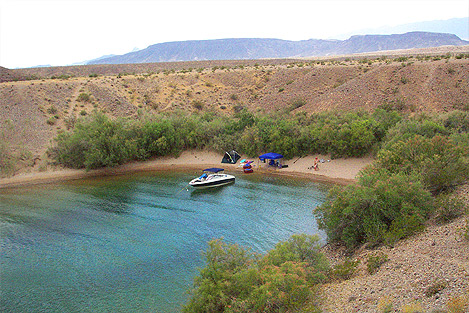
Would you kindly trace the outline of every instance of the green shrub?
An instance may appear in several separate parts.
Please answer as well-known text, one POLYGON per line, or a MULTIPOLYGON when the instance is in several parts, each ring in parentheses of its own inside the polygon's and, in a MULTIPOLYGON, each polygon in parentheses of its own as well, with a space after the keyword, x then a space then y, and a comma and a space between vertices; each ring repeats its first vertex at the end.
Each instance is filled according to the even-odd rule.
POLYGON ((467 209, 467 206, 464 200, 456 195, 452 194, 441 194, 436 200, 436 206, 434 214, 435 216, 435 220, 440 223, 446 223, 459 217, 463 216, 467 209))
POLYGON ((124 124, 120 121, 112 121, 104 115, 100 113, 95 113, 88 119, 79 120, 76 125, 72 133, 60 133, 56 139, 56 146, 49 150, 50 154, 54 158, 60 163, 73 168, 82 168, 91 169, 122 164, 131 158, 132 142, 126 139, 126 132, 124 128, 124 124))
POLYGON ((367 258, 367 271, 369 274, 373 274, 377 272, 381 266, 382 265, 388 261, 388 257, 386 254, 382 253, 377 253, 379 254, 369 255, 367 258))
POLYGON ((51 117, 47 119, 47 124, 51 125, 52 126, 53 124, 54 126, 57 120, 55 117, 51 117))
POLYGON ((317 260, 323 260, 324 256, 318 252, 317 238, 304 235, 293 236, 289 241, 279 244, 263 258, 247 249, 234 245, 229 245, 220 240, 212 240, 206 253, 206 266, 200 270, 199 276, 194 279, 194 285, 189 302, 183 307, 183 312, 292 312, 300 310, 305 310, 309 312, 317 312, 316 303, 318 299, 317 292, 317 275, 324 270, 317 260))
POLYGON ((200 110, 202 110, 204 107, 204 103, 202 101, 194 100, 192 103, 192 105, 195 109, 200 110))
POLYGON ((409 139, 413 138, 417 135, 427 138, 431 138, 437 135, 441 135, 445 136, 450 135, 448 131, 441 122, 437 122, 430 119, 426 117, 421 117, 418 119, 402 120, 393 127, 388 130, 390 131, 386 134, 385 141, 383 147, 385 149, 389 149, 388 146, 396 143, 400 141, 405 141, 409 139))
POLYGON ((328 274, 329 279, 333 281, 341 281, 350 279, 356 272, 358 267, 360 263, 360 260, 353 260, 349 258, 347 258, 344 262, 336 264, 336 265, 332 267, 328 274))
POLYGON ((47 109, 47 113, 50 114, 55 115, 58 111, 56 107, 55 106, 51 106, 47 109))
POLYGON ((0 177, 3 177, 13 175, 16 169, 16 164, 15 166, 16 161, 12 153, 11 152, 10 146, 4 141, 0 139, 0 177))
POLYGON ((79 94, 77 98, 77 101, 82 102, 89 102, 91 100, 91 96, 88 94, 83 92, 79 94))
MULTIPOLYGON (((132 159, 143 160, 156 156, 176 154, 185 149, 204 148, 208 147, 217 150, 235 149, 253 158, 266 151, 277 151, 281 153, 287 158, 316 153, 329 154, 333 157, 357 157, 369 153, 384 136, 388 129, 394 125, 399 119, 398 113, 389 113, 379 109, 371 115, 365 112, 344 113, 340 112, 329 112, 314 114, 310 116, 299 114, 287 116, 277 114, 267 115, 255 115, 247 110, 241 105, 237 105, 232 108, 235 112, 234 117, 219 116, 215 114, 207 121, 199 113, 191 115, 182 114, 177 112, 170 115, 149 115, 137 120, 120 120, 125 137, 124 139, 129 145, 138 145, 137 152, 131 155, 132 159), (154 141, 150 145, 149 140, 154 141)), ((90 127, 89 121, 94 120, 81 115, 76 124, 80 123, 82 128, 90 127)), ((203 104, 195 100, 194 107, 202 109, 203 104)), ((66 126, 74 132, 86 132, 83 130, 76 130, 71 127, 66 126)), ((80 115, 85 114, 85 109, 80 115)))
POLYGON ((411 177, 400 174, 390 174, 384 170, 372 169, 363 172, 359 178, 359 183, 342 188, 336 187, 330 190, 328 200, 314 210, 318 222, 319 228, 325 230, 329 240, 345 244, 350 250, 367 242, 373 245, 383 243, 391 237, 403 238, 420 230, 423 223, 433 208, 433 200, 430 193, 422 188, 421 183, 411 177))
POLYGON ((317 271, 314 278, 314 283, 319 283, 325 279, 324 273, 328 268, 328 263, 326 258, 320 251, 319 237, 315 235, 314 236, 302 234, 300 235, 292 235, 287 241, 278 243, 273 250, 268 252, 261 264, 269 264, 275 266, 279 266, 286 262, 306 263, 310 267, 317 271))
POLYGON ((396 242, 409 236, 415 233, 422 231, 424 227, 425 218, 418 214, 413 214, 411 215, 407 215, 400 217, 393 221, 390 227, 388 232, 384 236, 384 243, 389 246, 394 246, 396 242))
POLYGON ((465 181, 469 176, 469 164, 465 156, 465 151, 456 145, 447 137, 435 136, 431 138, 426 138, 418 135, 404 141, 400 141, 389 144, 377 154, 377 165, 386 169, 392 173, 417 174, 426 188, 436 194, 448 190, 465 181))

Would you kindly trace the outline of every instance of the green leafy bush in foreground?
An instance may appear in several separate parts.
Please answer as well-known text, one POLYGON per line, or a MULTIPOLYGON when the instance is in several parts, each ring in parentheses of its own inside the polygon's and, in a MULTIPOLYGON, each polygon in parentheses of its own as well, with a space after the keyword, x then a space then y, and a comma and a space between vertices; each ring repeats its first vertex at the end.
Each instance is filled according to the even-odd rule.
POLYGON ((469 128, 469 113, 457 111, 432 118, 421 116, 403 120, 388 130, 373 166, 361 172, 357 183, 344 188, 338 187, 332 189, 326 202, 314 210, 319 223, 319 228, 326 230, 329 240, 345 244, 350 250, 362 244, 385 244, 392 245, 397 241, 413 234, 424 228, 424 224, 431 216, 441 223, 460 216, 464 210, 463 206, 451 196, 443 196, 458 185, 466 182, 469 177, 469 138, 467 132, 469 128), (433 196, 441 195, 435 203, 433 196))
POLYGON ((299 235, 294 235, 288 241, 280 243, 263 257, 237 245, 230 245, 220 240, 212 240, 206 253, 206 265, 195 279, 190 301, 184 308, 184 312, 305 312, 317 312, 317 285, 325 279, 325 274, 328 268, 327 260, 319 251, 319 240, 317 236, 299 235))
POLYGON ((344 188, 336 187, 331 190, 327 201, 315 209, 315 214, 320 228, 325 230, 330 241, 343 242, 349 249, 353 249, 362 244, 367 243, 374 245, 384 243, 391 245, 400 239, 408 236, 420 230, 433 208, 433 199, 431 195, 416 178, 401 174, 391 174, 381 169, 370 169, 362 173, 358 183, 344 188))

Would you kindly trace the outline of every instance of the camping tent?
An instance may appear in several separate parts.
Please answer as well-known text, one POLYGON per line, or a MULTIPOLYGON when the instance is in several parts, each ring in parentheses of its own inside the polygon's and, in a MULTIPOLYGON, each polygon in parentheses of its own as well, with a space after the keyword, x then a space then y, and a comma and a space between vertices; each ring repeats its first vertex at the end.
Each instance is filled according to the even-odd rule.
POLYGON ((260 156, 259 157, 260 161, 265 163, 265 160, 270 160, 269 162, 269 166, 274 166, 279 168, 288 167, 287 165, 282 165, 281 162, 277 161, 283 158, 283 155, 276 153, 271 152, 269 153, 264 154, 260 156))
POLYGON ((242 157, 235 151, 233 150, 229 152, 225 152, 225 153, 221 162, 222 163, 227 163, 234 164, 242 157))
POLYGON ((277 160, 283 158, 283 155, 277 153, 269 152, 271 153, 267 153, 260 156, 259 157, 260 160, 263 161, 266 159, 273 160, 277 160))

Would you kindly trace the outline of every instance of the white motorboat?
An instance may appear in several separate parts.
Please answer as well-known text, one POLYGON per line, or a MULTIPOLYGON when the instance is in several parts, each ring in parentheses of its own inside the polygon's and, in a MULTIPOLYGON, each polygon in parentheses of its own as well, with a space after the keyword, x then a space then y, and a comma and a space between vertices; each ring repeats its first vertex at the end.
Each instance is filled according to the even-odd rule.
POLYGON ((226 185, 235 182, 235 176, 228 174, 223 173, 224 169, 220 168, 210 168, 203 170, 203 174, 199 177, 194 179, 189 182, 189 185, 195 188, 199 189, 212 187, 216 187, 226 185))

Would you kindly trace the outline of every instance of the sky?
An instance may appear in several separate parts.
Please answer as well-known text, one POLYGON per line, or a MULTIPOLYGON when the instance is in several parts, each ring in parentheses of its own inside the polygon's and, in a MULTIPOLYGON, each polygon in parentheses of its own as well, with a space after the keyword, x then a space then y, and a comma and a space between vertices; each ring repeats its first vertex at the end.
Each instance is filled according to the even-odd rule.
POLYGON ((147 47, 152 44, 175 41, 232 38, 273 38, 291 40, 325 39, 338 37, 343 34, 367 28, 373 28, 436 20, 444 20, 469 16, 469 0, 463 0, 259 0, 54 0, 0 0, 0 66, 11 68, 21 68, 43 65, 62 66, 93 59, 110 54, 122 54, 147 47))

